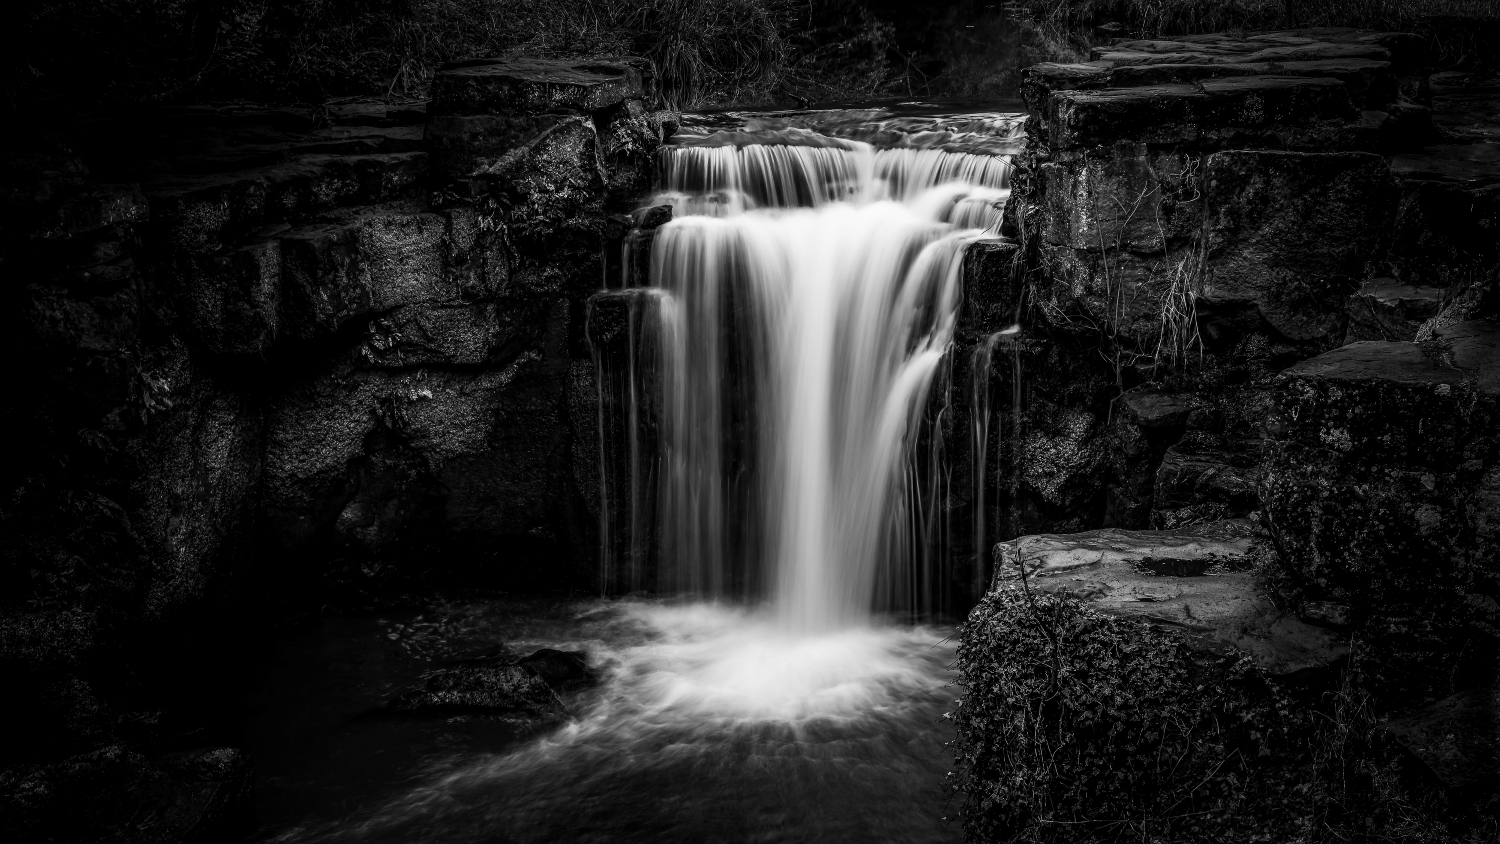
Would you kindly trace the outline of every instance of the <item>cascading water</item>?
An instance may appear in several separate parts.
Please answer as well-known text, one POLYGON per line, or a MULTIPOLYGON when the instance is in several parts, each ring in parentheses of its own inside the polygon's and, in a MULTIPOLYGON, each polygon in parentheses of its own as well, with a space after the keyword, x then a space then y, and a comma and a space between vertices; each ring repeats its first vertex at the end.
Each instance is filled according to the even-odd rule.
MULTIPOLYGON (((809 633, 859 624, 881 609, 921 613, 932 609, 934 572, 922 572, 923 529, 938 511, 923 495, 911 466, 916 431, 955 333, 963 251, 974 240, 993 236, 1008 195, 1010 162, 946 127, 901 133, 888 124, 854 123, 835 127, 854 135, 897 137, 903 145, 884 148, 868 141, 764 121, 742 130, 705 132, 663 151, 661 192, 652 202, 671 205, 677 218, 655 233, 650 284, 659 293, 662 409, 660 443, 661 589, 712 598, 764 595, 783 628, 809 633)), ((1010 141, 1020 123, 1011 116, 967 116, 960 127, 1010 141)))
POLYGON ((650 255, 650 278, 631 277, 638 256, 624 256, 625 286, 595 295, 587 322, 600 386, 600 520, 606 538, 601 585, 609 597, 578 608, 554 629, 506 643, 517 648, 585 648, 604 680, 575 701, 577 718, 537 739, 495 752, 452 753, 449 732, 435 738, 424 776, 350 818, 289 830, 284 841, 618 842, 785 841, 954 842, 959 829, 943 822, 951 646, 937 626, 872 623, 879 612, 935 609, 943 580, 944 429, 965 247, 994 231, 1008 190, 1009 163, 995 152, 1014 146, 1018 117, 995 115, 893 117, 864 111, 732 119, 733 125, 690 129, 663 153, 661 192, 651 203, 672 205, 675 220, 631 240, 650 255))

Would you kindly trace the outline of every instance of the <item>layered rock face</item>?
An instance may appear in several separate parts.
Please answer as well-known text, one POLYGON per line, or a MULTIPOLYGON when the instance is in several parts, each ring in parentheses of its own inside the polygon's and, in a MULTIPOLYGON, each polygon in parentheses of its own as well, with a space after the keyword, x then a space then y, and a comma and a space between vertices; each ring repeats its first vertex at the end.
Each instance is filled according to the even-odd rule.
POLYGON ((13 274, 5 335, 19 387, 4 413, 19 447, 5 470, 4 573, 7 595, 0 659, 58 700, 35 706, 44 728, 22 745, 86 749, 120 735, 117 690, 102 680, 115 651, 210 607, 277 600, 312 601, 328 584, 401 586, 422 581, 553 588, 590 584, 596 536, 579 483, 597 485, 592 464, 575 463, 575 449, 597 449, 583 302, 599 285, 608 217, 649 187, 655 151, 675 118, 647 110, 656 96, 650 63, 631 57, 578 62, 479 60, 439 71, 430 103, 335 102, 312 110, 202 107, 88 122, 59 134, 20 139, 7 175, 4 262, 13 274))
POLYGON ((1356 339, 1412 340, 1429 319, 1453 322, 1494 311, 1496 229, 1488 225, 1494 154, 1482 127, 1454 125, 1451 115, 1461 104, 1428 81, 1421 41, 1411 35, 1340 29, 1315 29, 1236 36, 1216 35, 1124 42, 1098 49, 1089 64, 1032 66, 1023 88, 1031 116, 1011 210, 1011 231, 1023 244, 1029 277, 1014 290, 1030 336, 1055 357, 1021 366, 1026 446, 1008 470, 1021 479, 1008 532, 1079 529, 1097 525, 1170 527, 1253 512, 1275 374, 1289 365, 1356 339), (1058 367, 1067 369, 1067 387, 1050 384, 1058 367))
POLYGON ((1013 479, 1011 534, 1032 534, 994 546, 992 587, 962 633, 957 787, 967 795, 966 830, 973 840, 1072 840, 1125 833, 1164 840, 1315 838, 1312 830, 1365 829, 1482 840, 1495 832, 1494 759, 1495 644, 1500 636, 1500 550, 1496 544, 1496 379, 1500 374, 1494 186, 1499 175, 1491 86, 1462 74, 1425 74, 1419 41, 1400 34, 1327 29, 1115 43, 1081 65, 1036 65, 1026 76, 1031 138, 1010 208, 1023 263, 1006 292, 1026 327, 992 374, 991 391, 1017 390, 1015 446, 1000 471, 1013 479))

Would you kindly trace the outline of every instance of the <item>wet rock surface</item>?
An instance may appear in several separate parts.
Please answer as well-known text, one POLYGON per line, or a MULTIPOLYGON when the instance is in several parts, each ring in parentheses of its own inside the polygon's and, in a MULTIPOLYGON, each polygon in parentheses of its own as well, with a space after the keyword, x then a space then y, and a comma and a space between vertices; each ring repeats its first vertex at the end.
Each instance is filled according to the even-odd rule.
POLYGON ((1280 676, 1328 669, 1348 653, 1347 643, 1331 631, 1309 623, 1280 607, 1255 582, 1248 571, 1252 546, 1266 543, 1265 533, 1246 520, 1229 520, 1173 531, 1098 530, 1075 534, 1024 537, 995 545, 997 575, 1008 588, 1017 588, 1021 565, 1026 568, 1027 587, 1038 593, 1072 596, 1099 610, 1165 627, 1194 647, 1212 652, 1244 654, 1269 675, 1280 676))

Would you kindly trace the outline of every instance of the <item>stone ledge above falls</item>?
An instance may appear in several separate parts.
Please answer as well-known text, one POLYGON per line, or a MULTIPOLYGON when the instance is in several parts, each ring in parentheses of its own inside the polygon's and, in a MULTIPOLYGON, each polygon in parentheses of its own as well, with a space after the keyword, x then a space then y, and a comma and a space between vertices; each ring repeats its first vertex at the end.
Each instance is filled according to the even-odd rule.
POLYGON ((1380 150, 1421 145, 1434 137, 1429 110, 1402 97, 1402 90, 1422 87, 1403 74, 1420 73, 1421 40, 1411 34, 1323 28, 1251 35, 1240 38, 1193 36, 1161 40, 1117 42, 1113 47, 1095 49, 1091 62, 1075 64, 1042 63, 1026 69, 1021 88, 1036 123, 1029 131, 1044 139, 1054 155, 1125 141, 1161 144, 1191 144, 1205 149, 1248 148, 1331 150, 1380 150))

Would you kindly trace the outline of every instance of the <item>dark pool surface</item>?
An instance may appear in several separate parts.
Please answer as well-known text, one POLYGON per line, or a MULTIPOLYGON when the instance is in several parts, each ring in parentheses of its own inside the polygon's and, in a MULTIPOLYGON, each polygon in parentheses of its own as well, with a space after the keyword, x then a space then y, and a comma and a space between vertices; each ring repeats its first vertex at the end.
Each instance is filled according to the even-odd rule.
POLYGON ((254 758, 261 841, 616 842, 959 841, 943 785, 951 730, 943 716, 958 691, 949 686, 952 651, 944 629, 879 625, 834 631, 789 632, 767 617, 729 607, 624 601, 587 603, 486 601, 439 605, 427 611, 330 619, 279 646, 251 703, 245 745, 254 758), (524 721, 482 717, 399 717, 381 713, 382 705, 448 659, 507 650, 521 656, 543 646, 585 650, 604 678, 599 687, 567 698, 575 719, 543 731, 524 721))

